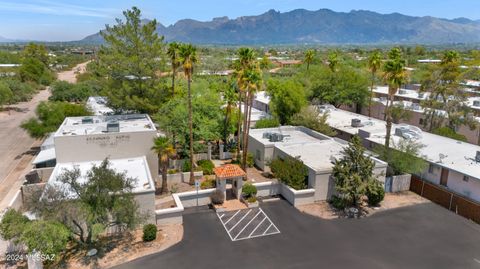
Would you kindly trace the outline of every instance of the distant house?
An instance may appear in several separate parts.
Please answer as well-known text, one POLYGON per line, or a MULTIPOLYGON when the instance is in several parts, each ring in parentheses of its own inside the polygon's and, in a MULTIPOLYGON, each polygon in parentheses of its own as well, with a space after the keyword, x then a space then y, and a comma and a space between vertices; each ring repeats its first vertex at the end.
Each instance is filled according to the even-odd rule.
POLYGON ((302 63, 302 61, 300 60, 272 60, 272 64, 273 63, 281 67, 286 67, 290 66, 301 65, 302 63))

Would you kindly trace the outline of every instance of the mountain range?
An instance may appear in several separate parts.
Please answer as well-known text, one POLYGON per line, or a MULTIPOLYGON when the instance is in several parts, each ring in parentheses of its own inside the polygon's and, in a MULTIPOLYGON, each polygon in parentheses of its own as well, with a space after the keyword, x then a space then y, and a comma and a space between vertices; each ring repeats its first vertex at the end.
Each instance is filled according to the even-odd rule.
MULTIPOLYGON (((428 16, 422 17, 408 16, 397 13, 385 14, 362 10, 347 12, 337 12, 327 9, 312 11, 301 9, 291 11, 283 13, 273 10, 257 16, 245 16, 232 19, 225 17, 214 18, 213 20, 204 22, 191 19, 184 19, 166 27, 159 22, 157 29, 158 34, 165 36, 165 41, 172 41, 189 42, 197 44, 228 44, 232 45, 249 44, 379 44, 406 43, 437 44, 480 43, 480 21, 471 20, 466 18, 448 19, 437 18, 428 16)), ((97 33, 81 40, 82 43, 96 44, 104 42, 101 35, 97 33)))

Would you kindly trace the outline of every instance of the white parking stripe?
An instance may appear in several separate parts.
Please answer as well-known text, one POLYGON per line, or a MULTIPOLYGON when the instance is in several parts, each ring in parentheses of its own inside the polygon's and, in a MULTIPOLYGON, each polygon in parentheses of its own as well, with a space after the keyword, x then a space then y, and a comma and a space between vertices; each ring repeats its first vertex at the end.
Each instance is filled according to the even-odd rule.
MULTIPOLYGON (((231 240, 234 241, 234 240, 227 229, 224 223, 221 221, 222 225, 227 233, 231 240)), ((217 215, 219 218, 221 220, 219 215, 217 212, 217 215)))
POLYGON ((261 212, 260 211, 247 223, 237 235, 234 239, 237 239, 238 237, 248 226, 261 212))
POLYGON ((236 223, 229 231, 229 232, 233 230, 236 226, 242 222, 242 220, 252 211, 251 209, 236 223))
POLYGON ((232 241, 237 241, 270 235, 279 234, 280 232, 279 230, 264 211, 259 207, 257 213, 253 216, 249 215, 252 211, 256 211, 250 208, 243 217, 239 220, 235 221, 234 226, 229 229, 227 228, 226 224, 232 221, 232 219, 242 211, 242 215, 247 209, 237 211, 230 217, 233 212, 227 212, 222 214, 218 213, 216 214, 223 226, 229 237, 232 241), (252 224, 253 220, 257 218, 258 216, 262 219, 248 236, 239 238, 240 234, 246 230, 246 228, 252 224), (259 230, 259 227, 263 225, 267 221, 266 225, 269 225, 263 233, 260 230, 260 234, 252 235, 259 230), (236 234, 235 238, 232 237, 233 231, 237 226, 241 227, 240 233, 236 234), (248 222, 246 224, 242 223, 245 218, 248 222), (223 218, 230 218, 224 222, 223 218), (263 214, 263 218, 259 215, 263 214), (269 230, 274 230, 270 233, 269 230))
POLYGON ((261 224, 267 219, 265 215, 264 216, 263 220, 255 227, 255 228, 249 235, 248 237, 251 237, 254 232, 258 229, 258 226, 259 228, 261 224))
POLYGON ((264 214, 270 222, 275 228, 279 233, 280 231, 271 220, 268 216, 268 215, 264 213, 262 209, 260 207, 260 209, 264 214))
POLYGON ((223 223, 225 225, 238 214, 241 210, 238 210, 227 222, 223 223))
POLYGON ((263 235, 265 235, 269 229, 271 226, 272 228, 273 223, 271 223, 264 232, 263 235))

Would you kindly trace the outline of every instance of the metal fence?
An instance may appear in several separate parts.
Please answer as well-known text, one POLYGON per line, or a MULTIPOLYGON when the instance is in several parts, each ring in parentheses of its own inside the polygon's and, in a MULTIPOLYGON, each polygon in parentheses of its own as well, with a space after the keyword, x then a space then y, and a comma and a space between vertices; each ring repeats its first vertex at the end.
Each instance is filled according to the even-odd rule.
POLYGON ((457 214, 474 221, 480 224, 480 204, 476 202, 450 191, 444 188, 425 181, 418 177, 412 175, 411 181, 410 190, 433 202, 438 204, 457 214))

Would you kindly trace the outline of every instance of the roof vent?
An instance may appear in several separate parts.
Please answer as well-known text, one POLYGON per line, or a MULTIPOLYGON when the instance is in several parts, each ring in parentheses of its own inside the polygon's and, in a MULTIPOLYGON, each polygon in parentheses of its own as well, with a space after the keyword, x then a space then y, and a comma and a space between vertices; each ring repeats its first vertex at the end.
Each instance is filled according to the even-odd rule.
POLYGON ((91 117, 86 117, 82 118, 82 124, 93 124, 93 118, 91 117))
POLYGON ((272 133, 270 138, 269 139, 270 142, 279 142, 283 141, 284 135, 277 133, 272 133))
POLYGON ((403 125, 398 127, 395 129, 395 135, 409 140, 412 139, 420 139, 422 136, 422 131, 417 127, 407 125, 403 125))
POLYGON ((355 118, 351 120, 351 126, 354 127, 359 128, 357 127, 361 127, 364 125, 361 122, 361 120, 357 118, 355 118))
POLYGON ((107 125, 107 131, 108 133, 115 132, 119 132, 120 130, 119 122, 108 122, 107 125))
POLYGON ((270 139, 272 134, 271 132, 264 132, 262 136, 262 138, 267 139, 271 140, 270 139))

